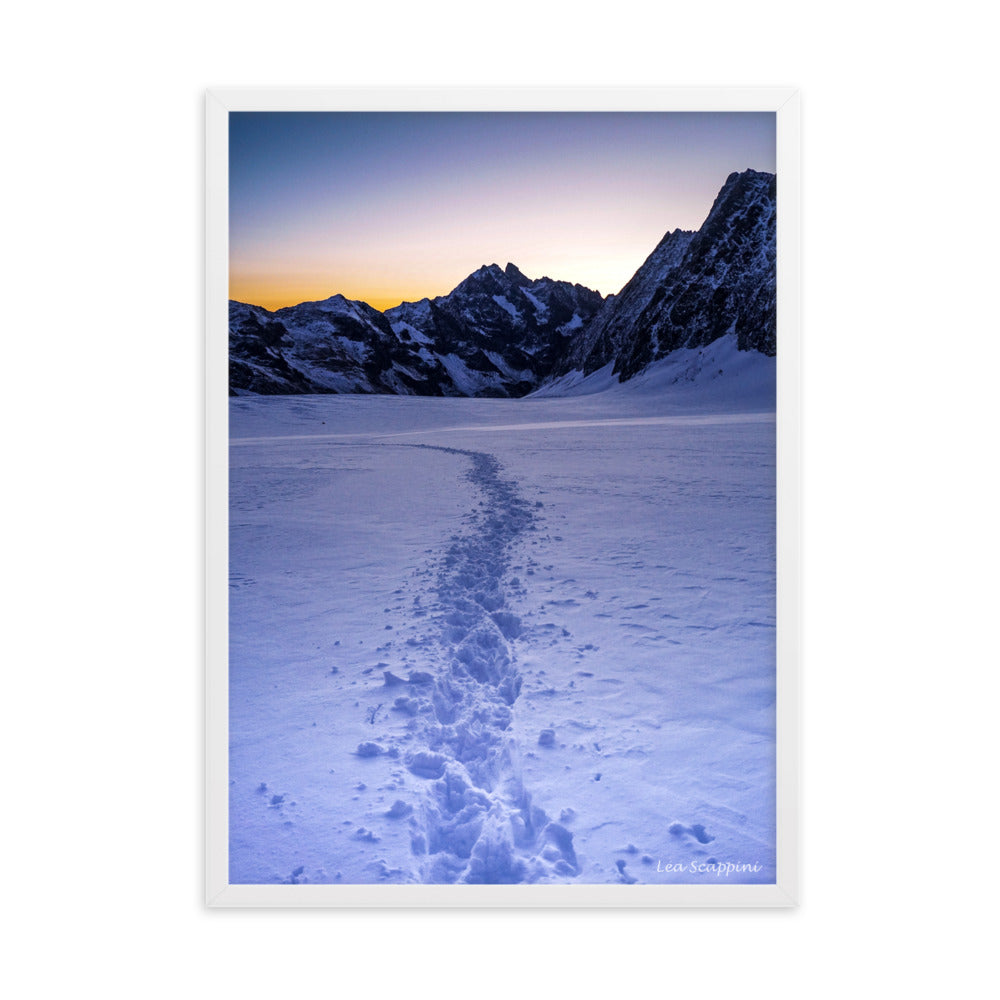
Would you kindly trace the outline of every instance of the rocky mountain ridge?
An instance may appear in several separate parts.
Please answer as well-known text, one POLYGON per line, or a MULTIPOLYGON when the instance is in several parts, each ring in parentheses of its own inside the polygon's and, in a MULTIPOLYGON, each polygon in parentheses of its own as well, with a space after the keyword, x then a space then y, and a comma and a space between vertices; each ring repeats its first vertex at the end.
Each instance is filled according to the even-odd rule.
POLYGON ((547 377, 576 332, 584 328, 603 303, 602 295, 585 287, 547 278, 530 280, 509 262, 504 270, 495 264, 482 266, 446 296, 406 303, 381 313, 365 303, 338 296, 272 311, 242 303, 230 302, 230 394, 345 393, 384 393, 441 396, 522 396, 536 388, 547 377))
POLYGON ((739 350, 776 354, 776 180, 773 174, 748 170, 729 175, 699 231, 669 231, 622 290, 607 298, 581 285, 547 278, 529 279, 513 263, 482 265, 445 296, 405 303, 382 312, 341 295, 271 311, 245 303, 230 302, 230 394, 381 393, 444 396, 522 396, 573 370, 589 374, 608 365, 623 382, 677 349, 704 346, 727 334, 735 334, 739 350))
POLYGON ((772 356, 776 353, 776 177, 772 174, 750 170, 730 175, 698 232, 675 231, 668 233, 618 295, 608 298, 593 321, 554 368, 557 376, 577 369, 589 374, 613 362, 613 371, 623 382, 639 373, 651 363, 680 348, 702 347, 726 334, 735 333, 740 350, 754 350, 772 356))

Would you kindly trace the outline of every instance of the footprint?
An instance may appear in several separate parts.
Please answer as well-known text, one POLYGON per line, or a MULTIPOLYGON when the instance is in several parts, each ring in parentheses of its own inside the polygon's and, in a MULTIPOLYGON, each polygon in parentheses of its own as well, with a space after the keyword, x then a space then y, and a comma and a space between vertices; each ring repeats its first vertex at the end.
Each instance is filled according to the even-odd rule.
POLYGON ((671 835, 680 837, 685 835, 690 836, 702 844, 707 844, 713 841, 715 837, 708 834, 703 824, 698 823, 686 826, 678 822, 669 825, 668 831, 671 835))
POLYGON ((619 873, 619 880, 625 884, 635 884, 638 880, 626 872, 626 862, 620 859, 615 862, 619 873))

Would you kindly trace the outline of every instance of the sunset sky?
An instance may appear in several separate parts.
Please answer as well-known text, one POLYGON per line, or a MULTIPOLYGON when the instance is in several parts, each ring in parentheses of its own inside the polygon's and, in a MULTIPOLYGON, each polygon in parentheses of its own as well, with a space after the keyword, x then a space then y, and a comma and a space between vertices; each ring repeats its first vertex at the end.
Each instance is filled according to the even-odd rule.
POLYGON ((514 262, 530 279, 546 276, 581 283, 606 294, 619 291, 667 230, 699 228, 729 173, 746 169, 775 170, 775 115, 771 113, 368 113, 231 112, 230 117, 230 298, 272 309, 339 293, 384 309, 404 301, 446 294, 481 264, 514 262))

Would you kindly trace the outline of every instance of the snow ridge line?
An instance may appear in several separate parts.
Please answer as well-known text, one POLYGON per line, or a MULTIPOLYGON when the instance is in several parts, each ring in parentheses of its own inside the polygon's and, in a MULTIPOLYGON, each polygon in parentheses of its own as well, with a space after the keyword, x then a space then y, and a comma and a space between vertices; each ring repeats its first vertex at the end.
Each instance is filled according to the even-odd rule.
POLYGON ((420 444, 402 447, 427 448, 470 458, 472 465, 466 476, 484 498, 466 533, 454 539, 442 558, 435 587, 439 603, 442 667, 432 681, 430 705, 419 702, 413 707, 419 726, 417 734, 427 747, 407 754, 404 762, 413 775, 431 780, 421 809, 411 819, 411 846, 420 863, 422 881, 434 883, 511 884, 577 876, 580 870, 572 844, 573 834, 534 805, 521 780, 516 743, 510 732, 512 709, 522 686, 512 644, 521 633, 521 620, 508 609, 504 583, 509 571, 512 546, 522 534, 533 529, 535 518, 514 481, 504 478, 499 460, 489 453, 420 444))

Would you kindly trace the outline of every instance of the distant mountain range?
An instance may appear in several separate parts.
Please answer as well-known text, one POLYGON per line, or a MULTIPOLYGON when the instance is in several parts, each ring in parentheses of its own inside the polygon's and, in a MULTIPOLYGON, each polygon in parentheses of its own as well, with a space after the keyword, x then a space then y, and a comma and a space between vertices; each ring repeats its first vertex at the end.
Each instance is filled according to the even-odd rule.
POLYGON ((482 266, 447 295, 401 305, 383 312, 340 295, 273 311, 230 301, 230 394, 375 393, 441 396, 523 396, 555 378, 577 370, 589 374, 608 365, 623 382, 678 348, 703 346, 727 334, 735 334, 739 350, 775 355, 775 175, 749 170, 729 176, 698 232, 669 231, 619 294, 604 298, 590 288, 548 278, 528 279, 514 264, 482 266))

